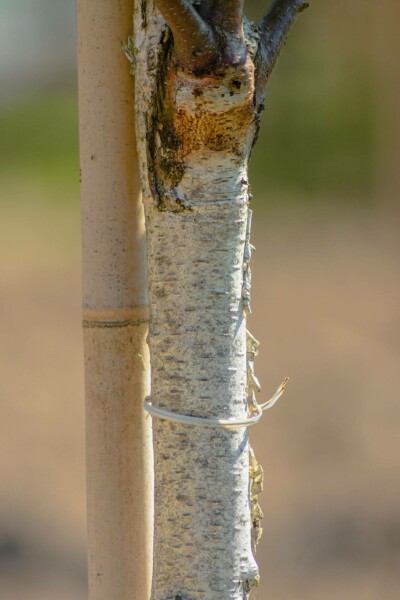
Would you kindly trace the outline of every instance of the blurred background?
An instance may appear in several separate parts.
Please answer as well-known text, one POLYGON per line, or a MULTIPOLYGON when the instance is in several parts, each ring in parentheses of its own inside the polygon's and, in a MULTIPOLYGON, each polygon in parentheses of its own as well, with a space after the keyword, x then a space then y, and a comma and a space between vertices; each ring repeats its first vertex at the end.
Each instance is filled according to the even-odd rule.
MULTIPOLYGON (((248 327, 262 343, 257 369, 266 400, 286 374, 292 376, 285 398, 252 433, 253 445, 265 471, 265 490, 260 500, 265 514, 264 533, 258 554, 263 582, 254 596, 260 600, 373 600, 395 600, 400 595, 400 511, 399 254, 400 117, 398 0, 314 0, 293 34, 270 83, 262 132, 251 163, 254 214, 253 313, 248 327)), ((7 600, 83 600, 86 596, 84 436, 84 419, 81 320, 79 177, 74 0, 0 0, 0 574, 0 598, 7 600)), ((261 17, 261 2, 247 0, 248 16, 261 17)))

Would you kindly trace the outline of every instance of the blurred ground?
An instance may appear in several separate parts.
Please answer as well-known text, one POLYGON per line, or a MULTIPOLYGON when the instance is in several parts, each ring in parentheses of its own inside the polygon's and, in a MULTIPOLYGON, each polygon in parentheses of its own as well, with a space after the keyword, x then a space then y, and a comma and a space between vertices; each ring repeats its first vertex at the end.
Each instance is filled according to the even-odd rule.
MULTIPOLYGON (((285 374, 291 376, 286 397, 252 433, 254 446, 265 471, 265 491, 261 500, 265 513, 265 530, 258 557, 263 581, 256 597, 290 600, 297 598, 359 600, 381 598, 395 600, 400 590, 400 533, 398 425, 400 417, 398 367, 399 352, 398 265, 400 242, 394 222, 378 212, 291 209, 262 212, 255 219, 254 302, 250 327, 263 344, 256 369, 263 382, 265 400, 285 374)), ((0 424, 0 597, 9 600, 78 600, 85 598, 84 427, 80 303, 79 218, 76 202, 61 208, 6 205, 0 225, 0 325, 2 342, 0 347, 2 418, 0 424)))
POLYGON ((398 373, 400 343, 398 310, 400 286, 398 267, 400 244, 397 225, 380 214, 342 211, 340 215, 332 209, 323 211, 287 211, 259 221, 255 236, 257 248, 254 272, 254 329, 263 344, 257 369, 270 391, 285 374, 291 375, 286 397, 255 431, 255 447, 265 468, 265 535, 260 552, 263 579, 258 598, 279 600, 310 599, 396 599, 400 591, 400 570, 399 447, 400 389, 398 373))

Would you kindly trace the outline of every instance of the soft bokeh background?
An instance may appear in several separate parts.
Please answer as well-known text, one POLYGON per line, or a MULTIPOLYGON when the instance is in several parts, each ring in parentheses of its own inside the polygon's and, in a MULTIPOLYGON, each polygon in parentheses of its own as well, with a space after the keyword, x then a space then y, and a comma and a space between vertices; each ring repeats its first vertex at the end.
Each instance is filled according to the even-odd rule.
MULTIPOLYGON (((399 176, 400 118, 398 0, 314 0, 312 8, 300 20, 270 84, 262 134, 252 161, 255 222, 253 240, 257 248, 253 266, 253 313, 249 327, 263 344, 257 366, 265 400, 284 376, 292 376, 286 397, 251 434, 256 451, 265 470, 264 535, 258 555, 263 581, 256 595, 259 600, 364 600, 400 597, 399 298, 399 176)), ((83 380, 80 320, 80 241, 74 0, 0 0, 0 590, 3 600, 82 600, 86 597, 83 380)), ((260 15, 262 2, 248 0, 248 14, 260 15)))

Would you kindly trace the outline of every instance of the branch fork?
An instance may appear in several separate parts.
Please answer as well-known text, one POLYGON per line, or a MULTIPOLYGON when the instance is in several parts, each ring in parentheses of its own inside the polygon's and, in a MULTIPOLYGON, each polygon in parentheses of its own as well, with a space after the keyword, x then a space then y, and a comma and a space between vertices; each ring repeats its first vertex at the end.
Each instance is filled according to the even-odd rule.
MULTIPOLYGON (((243 10, 244 0, 203 0, 199 3, 188 0, 155 0, 156 5, 162 14, 172 32, 174 43, 174 53, 179 64, 187 70, 197 73, 209 72, 218 65, 222 64, 232 66, 244 63, 246 56, 246 47, 243 30, 243 10)), ((297 16, 309 6, 305 0, 275 0, 258 25, 260 35, 258 55, 256 61, 264 85, 270 75, 297 16)))

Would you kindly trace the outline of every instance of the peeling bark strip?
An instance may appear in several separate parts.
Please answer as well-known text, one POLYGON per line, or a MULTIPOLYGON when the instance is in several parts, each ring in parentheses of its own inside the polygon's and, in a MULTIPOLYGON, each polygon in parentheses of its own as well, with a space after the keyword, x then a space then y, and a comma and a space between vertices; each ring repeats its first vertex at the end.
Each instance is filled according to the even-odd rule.
MULTIPOLYGON (((135 0, 135 46, 126 50, 136 70, 137 135, 146 217, 150 313, 149 343, 152 369, 152 404, 169 411, 193 416, 239 419, 252 414, 256 407, 254 391, 259 388, 253 365, 259 343, 246 331, 246 316, 250 309, 251 212, 248 208, 250 197, 247 175, 248 160, 258 129, 266 83, 295 16, 306 6, 300 0, 276 0, 259 26, 243 21, 243 0, 135 0)), ((155 540, 152 600, 212 600, 245 599, 258 580, 258 570, 252 553, 261 531, 258 495, 262 487, 262 471, 249 446, 247 429, 231 430, 199 428, 154 418, 153 422, 155 461, 155 540)))

